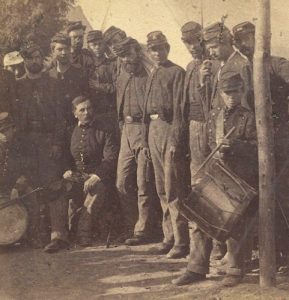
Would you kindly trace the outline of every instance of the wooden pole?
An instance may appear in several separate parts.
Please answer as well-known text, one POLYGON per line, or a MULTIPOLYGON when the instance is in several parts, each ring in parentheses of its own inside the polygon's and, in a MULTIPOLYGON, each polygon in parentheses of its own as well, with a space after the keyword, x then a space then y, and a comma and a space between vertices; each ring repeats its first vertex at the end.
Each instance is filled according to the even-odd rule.
POLYGON ((272 116, 272 107, 270 99, 270 81, 269 74, 270 52, 271 29, 270 22, 270 0, 256 0, 256 6, 257 20, 255 37, 254 70, 253 69, 254 79, 255 108, 258 142, 259 168, 259 221, 260 275, 260 287, 270 287, 275 286, 276 282, 275 232, 275 188, 274 184, 275 172, 274 143, 274 138, 272 116))

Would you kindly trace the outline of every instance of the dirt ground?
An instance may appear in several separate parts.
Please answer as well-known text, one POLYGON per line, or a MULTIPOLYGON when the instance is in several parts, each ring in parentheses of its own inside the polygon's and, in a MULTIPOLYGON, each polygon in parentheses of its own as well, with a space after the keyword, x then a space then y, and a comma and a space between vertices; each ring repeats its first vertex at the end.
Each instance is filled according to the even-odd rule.
POLYGON ((211 268, 212 275, 204 282, 184 287, 176 287, 171 284, 171 280, 181 274, 186 265, 186 259, 176 260, 169 260, 162 256, 156 256, 148 255, 147 250, 153 245, 130 247, 121 245, 117 246, 113 245, 108 249, 100 245, 94 247, 84 248, 75 248, 54 254, 47 254, 40 250, 33 250, 20 246, 7 249, 1 249, 0 258, 1 271, 0 276, 0 299, 26 300, 87 299, 207 299, 211 300, 230 299, 289 299, 289 277, 288 270, 278 275, 278 283, 277 288, 260 291, 258 284, 258 270, 250 272, 239 286, 231 289, 220 288, 221 275, 216 275, 216 268, 211 268))

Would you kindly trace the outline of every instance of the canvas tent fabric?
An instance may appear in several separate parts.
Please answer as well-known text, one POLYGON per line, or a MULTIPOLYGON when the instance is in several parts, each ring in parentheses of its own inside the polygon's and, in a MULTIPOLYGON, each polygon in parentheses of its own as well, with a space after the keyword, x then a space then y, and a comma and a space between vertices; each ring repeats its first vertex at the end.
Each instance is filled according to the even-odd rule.
MULTIPOLYGON (((140 1, 134 0, 79 0, 78 3, 81 7, 86 18, 93 28, 104 30, 113 25, 121 28, 126 31, 128 35, 136 39, 141 43, 146 44, 146 34, 155 30, 161 30, 167 37, 171 47, 170 59, 180 65, 185 67, 191 59, 181 40, 181 34, 180 29, 183 24, 192 20, 200 23, 203 21, 204 26, 219 21, 225 16, 225 24, 231 29, 235 24, 247 21, 256 22, 256 17, 255 0, 247 0, 245 1, 233 0, 144 0, 140 1), (201 12, 203 10, 203 18, 201 12)), ((289 21, 287 17, 287 11, 283 9, 288 6, 288 0, 271 0, 272 28, 272 54, 282 56, 288 58, 289 54, 286 48, 289 40, 289 21)))

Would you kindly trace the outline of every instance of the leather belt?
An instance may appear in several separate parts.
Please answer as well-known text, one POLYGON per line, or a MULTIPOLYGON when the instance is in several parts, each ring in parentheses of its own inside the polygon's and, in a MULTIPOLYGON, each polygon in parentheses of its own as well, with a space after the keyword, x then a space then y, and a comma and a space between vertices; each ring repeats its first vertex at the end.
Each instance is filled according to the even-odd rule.
POLYGON ((160 118, 159 114, 151 114, 150 117, 151 120, 156 120, 160 119, 160 118))
POLYGON ((126 124, 135 123, 140 123, 142 122, 142 118, 141 117, 125 116, 124 121, 126 124))

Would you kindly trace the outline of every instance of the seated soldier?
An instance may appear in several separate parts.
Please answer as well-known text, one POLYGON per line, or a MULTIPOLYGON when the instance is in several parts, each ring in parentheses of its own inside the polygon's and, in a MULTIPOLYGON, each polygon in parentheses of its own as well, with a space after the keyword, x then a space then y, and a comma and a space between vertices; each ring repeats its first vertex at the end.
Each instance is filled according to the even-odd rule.
MULTIPOLYGON (((253 113, 241 105, 241 101, 244 94, 244 83, 240 75, 227 72, 222 78, 220 82, 220 93, 225 105, 221 108, 215 108, 210 112, 207 124, 208 143, 211 150, 215 148, 217 144, 223 144, 217 154, 217 158, 221 159, 226 166, 237 175, 253 187, 257 187, 257 150, 255 121, 253 113), (233 133, 226 139, 223 137, 232 129, 230 128, 235 127, 233 133)), ((209 260, 212 249, 212 239, 197 227, 192 232, 193 238, 192 238, 189 261, 186 272, 172 282, 177 285, 183 285, 205 280, 206 274, 209 270, 209 260)), ((246 235, 241 233, 243 243, 230 237, 227 241, 227 256, 226 275, 222 283, 225 286, 233 286, 239 283, 244 275, 244 259, 243 255, 246 235)), ((244 223, 243 230, 245 231, 246 225, 244 223)))
MULTIPOLYGON (((11 200, 26 193, 30 193, 32 189, 27 180, 22 174, 22 166, 21 168, 22 161, 19 149, 19 145, 17 139, 15 125, 11 116, 8 112, 2 111, 0 109, 0 198, 6 199, 10 196, 11 200)), ((25 238, 25 243, 33 248, 39 248, 42 246, 38 230, 39 226, 39 205, 35 196, 35 194, 30 194, 23 202, 28 213, 28 226, 25 238)))
MULTIPOLYGON (((74 115, 78 121, 78 125, 75 128, 72 135, 70 149, 74 162, 74 166, 69 170, 64 173, 63 177, 73 183, 69 198, 72 199, 72 209, 79 212, 77 231, 77 237, 78 243, 82 246, 87 246, 91 244, 92 240, 92 226, 93 218, 98 213, 104 202, 106 193, 113 184, 113 180, 115 173, 118 151, 117 147, 112 134, 103 130, 101 125, 94 118, 94 109, 89 99, 83 96, 78 96, 72 102, 74 115)), ((44 252, 53 253, 68 246, 67 232, 68 202, 55 200, 50 205, 51 224, 52 234, 52 241, 44 248, 44 252)))

